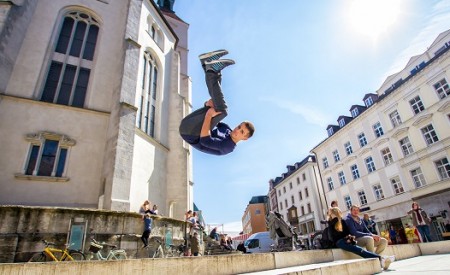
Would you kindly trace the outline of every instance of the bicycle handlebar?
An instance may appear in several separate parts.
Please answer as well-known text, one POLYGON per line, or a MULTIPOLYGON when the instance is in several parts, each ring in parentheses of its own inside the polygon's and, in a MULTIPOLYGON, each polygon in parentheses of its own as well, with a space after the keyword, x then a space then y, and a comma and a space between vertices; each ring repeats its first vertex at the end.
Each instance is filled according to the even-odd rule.
POLYGON ((114 249, 117 249, 117 245, 110 244, 103 242, 101 243, 92 238, 91 241, 92 239, 92 243, 103 246, 108 246, 114 249))

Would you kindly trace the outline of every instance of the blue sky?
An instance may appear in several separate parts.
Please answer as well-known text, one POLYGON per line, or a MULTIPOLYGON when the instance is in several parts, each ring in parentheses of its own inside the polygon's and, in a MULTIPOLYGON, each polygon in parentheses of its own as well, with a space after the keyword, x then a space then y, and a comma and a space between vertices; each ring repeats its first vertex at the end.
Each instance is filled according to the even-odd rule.
POLYGON ((222 88, 229 107, 228 116, 223 120, 232 127, 244 120, 251 120, 256 127, 255 135, 247 141, 240 142, 233 153, 218 157, 194 151, 194 201, 203 212, 207 223, 225 224, 225 231, 242 231, 241 218, 251 196, 268 194, 268 181, 286 172, 286 165, 290 165, 305 158, 313 147, 327 137, 326 125, 337 124, 337 118, 341 115, 350 115, 349 110, 353 104, 362 104, 363 95, 376 91, 388 76, 403 69, 410 57, 423 53, 440 33, 450 28, 450 0, 330 0, 309 1, 305 0, 270 1, 266 0, 176 0, 174 8, 177 15, 189 24, 189 74, 192 79, 192 89, 194 110, 202 105, 208 95, 198 55, 216 49, 226 49, 231 53, 224 58, 233 58, 237 64, 223 70, 222 88))

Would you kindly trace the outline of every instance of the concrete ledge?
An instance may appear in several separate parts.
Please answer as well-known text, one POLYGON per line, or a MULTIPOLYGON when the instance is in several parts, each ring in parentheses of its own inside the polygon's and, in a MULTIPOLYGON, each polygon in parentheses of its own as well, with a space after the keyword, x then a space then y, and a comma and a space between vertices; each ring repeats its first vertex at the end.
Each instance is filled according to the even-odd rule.
POLYGON ((443 254, 450 253, 450 241, 446 239, 446 241, 433 242, 429 243, 421 243, 417 244, 421 251, 422 255, 428 255, 443 254))
MULTIPOLYGON (((295 274, 362 274, 361 269, 371 274, 380 272, 379 260, 375 259, 362 259, 355 255, 338 249, 326 250, 302 251, 236 255, 231 254, 215 256, 157 259, 135 259, 116 261, 100 262, 96 261, 33 263, 0 264, 0 274, 23 275, 48 274, 93 274, 98 275, 127 274, 235 274, 277 270, 287 268, 295 269, 286 273, 295 274)), ((424 255, 450 253, 450 240, 432 243, 410 244, 390 246, 385 250, 384 255, 395 255, 398 260, 424 255)))
POLYGON ((352 274, 373 274, 381 272, 381 267, 379 261, 376 259, 353 259, 351 260, 341 260, 332 262, 292 267, 284 268, 274 270, 262 271, 264 272, 244 273, 247 275, 267 275, 271 274, 310 275, 321 275, 352 274))
POLYGON ((307 251, 302 251, 282 252, 278 252, 274 253, 275 267, 276 269, 295 266, 312 264, 330 262, 334 260, 333 254, 331 250, 311 250, 307 251))

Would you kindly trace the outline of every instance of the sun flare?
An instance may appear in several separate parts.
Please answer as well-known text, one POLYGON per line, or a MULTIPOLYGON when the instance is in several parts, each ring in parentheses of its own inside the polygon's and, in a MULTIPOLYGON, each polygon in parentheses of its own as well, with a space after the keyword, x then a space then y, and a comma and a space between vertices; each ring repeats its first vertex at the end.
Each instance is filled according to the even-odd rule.
POLYGON ((351 25, 356 31, 365 35, 376 41, 380 35, 389 31, 389 28, 395 24, 400 14, 403 0, 353 0, 350 6, 348 16, 351 25))

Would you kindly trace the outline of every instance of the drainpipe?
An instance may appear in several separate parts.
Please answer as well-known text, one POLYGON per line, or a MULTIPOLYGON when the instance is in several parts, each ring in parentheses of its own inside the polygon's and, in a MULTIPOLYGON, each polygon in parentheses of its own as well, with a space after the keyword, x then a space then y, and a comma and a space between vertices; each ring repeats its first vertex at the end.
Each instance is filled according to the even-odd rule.
MULTIPOLYGON (((323 211, 327 211, 328 209, 328 205, 327 200, 325 194, 322 176, 320 171, 319 164, 318 160, 317 155, 313 150, 312 152, 315 156, 317 167, 317 172, 316 169, 313 165, 313 170, 316 177, 315 177, 317 180, 317 173, 318 173, 321 184, 321 188, 320 190, 317 182, 316 181, 316 185, 318 192, 319 190, 319 198, 322 208, 323 211), (322 196, 323 194, 323 198, 322 196)), ((322 219, 325 219, 326 217, 325 212, 322 212, 322 219)))

